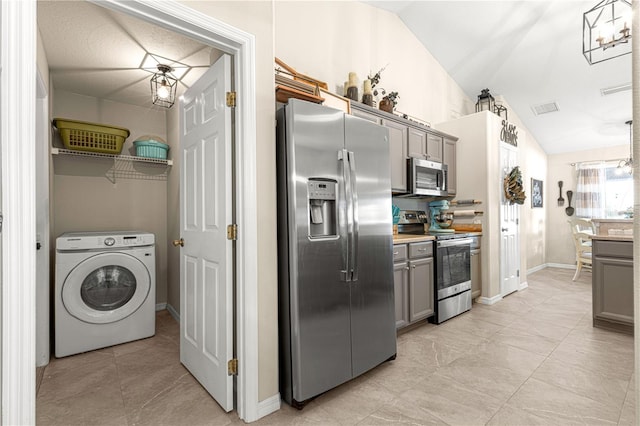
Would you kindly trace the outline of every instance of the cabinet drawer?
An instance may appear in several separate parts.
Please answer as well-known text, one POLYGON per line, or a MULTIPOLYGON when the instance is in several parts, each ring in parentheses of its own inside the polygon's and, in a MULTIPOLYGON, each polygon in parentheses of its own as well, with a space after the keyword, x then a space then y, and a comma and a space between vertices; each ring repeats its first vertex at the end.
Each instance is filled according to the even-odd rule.
POLYGON ((593 240, 593 256, 615 257, 628 258, 633 258, 633 244, 630 240, 629 242, 623 241, 613 241, 593 240))
POLYGON ((409 244, 409 258, 433 257, 433 241, 426 241, 428 242, 412 243, 409 244))
POLYGON ((402 261, 407 259, 407 246, 406 244, 402 244, 400 245, 394 245, 393 248, 393 258, 394 262, 402 261))

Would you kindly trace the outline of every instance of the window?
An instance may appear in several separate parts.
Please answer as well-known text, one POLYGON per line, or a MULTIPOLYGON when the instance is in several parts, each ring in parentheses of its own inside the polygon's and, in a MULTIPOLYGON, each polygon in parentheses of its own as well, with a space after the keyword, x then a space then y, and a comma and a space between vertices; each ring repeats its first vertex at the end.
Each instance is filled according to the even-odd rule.
POLYGON ((576 216, 590 218, 631 218, 633 211, 633 176, 619 168, 616 160, 591 163, 583 163, 578 165, 578 179, 576 193, 576 216))

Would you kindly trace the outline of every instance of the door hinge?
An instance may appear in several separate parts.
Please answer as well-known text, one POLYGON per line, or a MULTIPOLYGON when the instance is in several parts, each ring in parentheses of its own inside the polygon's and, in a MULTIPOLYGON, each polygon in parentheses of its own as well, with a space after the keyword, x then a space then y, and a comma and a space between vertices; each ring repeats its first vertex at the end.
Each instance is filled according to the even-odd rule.
POLYGON ((231 224, 227 226, 227 239, 230 240, 237 240, 237 224, 231 224))
POLYGON ((517 270, 517 277, 520 277, 520 272, 521 271, 517 270))
POLYGON ((238 372, 238 360, 234 358, 228 361, 228 375, 231 376, 237 376, 238 372))
POLYGON ((236 92, 234 91, 229 91, 231 92, 226 92, 226 105, 229 107, 236 107, 236 92))

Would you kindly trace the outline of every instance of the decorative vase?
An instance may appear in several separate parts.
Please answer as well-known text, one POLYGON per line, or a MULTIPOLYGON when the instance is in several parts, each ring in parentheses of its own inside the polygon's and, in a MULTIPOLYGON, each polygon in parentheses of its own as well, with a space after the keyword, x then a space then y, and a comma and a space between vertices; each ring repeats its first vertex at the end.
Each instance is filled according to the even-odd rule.
POLYGON ((352 100, 357 102, 359 100, 357 82, 357 76, 355 72, 350 72, 349 74, 347 90, 347 95, 346 97, 352 100))
POLYGON ((379 103, 379 109, 386 112, 391 113, 393 113, 394 106, 393 102, 390 101, 386 99, 382 99, 379 103))
POLYGON ((368 79, 364 81, 363 90, 363 94, 362 103, 372 107, 373 105, 373 98, 371 81, 372 80, 368 79))

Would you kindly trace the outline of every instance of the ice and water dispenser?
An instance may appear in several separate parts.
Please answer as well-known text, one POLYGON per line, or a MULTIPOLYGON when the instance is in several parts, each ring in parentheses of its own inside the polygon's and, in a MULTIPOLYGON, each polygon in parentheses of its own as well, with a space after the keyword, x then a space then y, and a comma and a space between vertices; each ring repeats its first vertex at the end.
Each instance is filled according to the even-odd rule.
POLYGON ((337 237, 336 202, 337 182, 333 180, 329 180, 325 178, 310 178, 308 182, 309 238, 318 238, 337 237))

